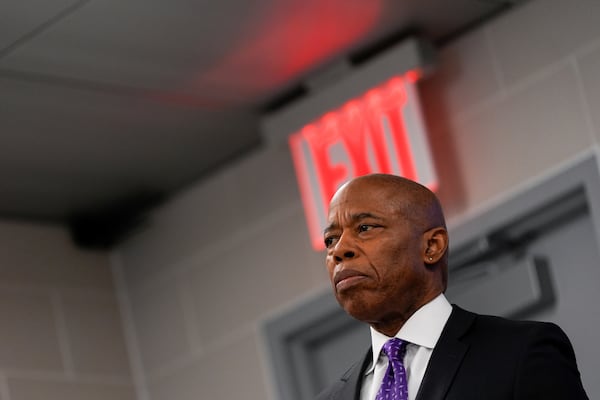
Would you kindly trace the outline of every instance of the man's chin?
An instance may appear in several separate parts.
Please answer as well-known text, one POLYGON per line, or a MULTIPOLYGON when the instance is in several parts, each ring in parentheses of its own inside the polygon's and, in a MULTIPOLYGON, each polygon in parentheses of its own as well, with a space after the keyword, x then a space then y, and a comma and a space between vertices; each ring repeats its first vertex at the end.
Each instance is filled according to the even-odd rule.
POLYGON ((370 307, 368 303, 360 299, 352 298, 347 298, 343 296, 337 296, 337 300, 341 307, 345 310, 347 314, 360 321, 366 322, 373 316, 373 312, 372 307, 370 307))

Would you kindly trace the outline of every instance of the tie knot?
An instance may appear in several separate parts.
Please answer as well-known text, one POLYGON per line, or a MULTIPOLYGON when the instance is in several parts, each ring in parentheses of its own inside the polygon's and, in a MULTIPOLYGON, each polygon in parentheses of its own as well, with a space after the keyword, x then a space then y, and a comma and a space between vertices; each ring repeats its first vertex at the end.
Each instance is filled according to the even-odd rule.
POLYGON ((383 350, 389 360, 400 361, 402 362, 404 356, 406 351, 406 345, 407 343, 400 339, 396 338, 392 338, 385 343, 383 347, 383 350))

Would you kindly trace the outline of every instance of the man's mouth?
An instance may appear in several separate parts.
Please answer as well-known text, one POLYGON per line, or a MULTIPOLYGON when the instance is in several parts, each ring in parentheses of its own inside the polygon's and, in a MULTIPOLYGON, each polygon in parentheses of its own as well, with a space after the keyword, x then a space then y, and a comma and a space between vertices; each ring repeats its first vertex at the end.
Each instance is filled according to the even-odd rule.
POLYGON ((334 284, 338 292, 345 290, 353 286, 359 282, 366 278, 366 276, 358 271, 354 270, 341 270, 334 275, 334 284))

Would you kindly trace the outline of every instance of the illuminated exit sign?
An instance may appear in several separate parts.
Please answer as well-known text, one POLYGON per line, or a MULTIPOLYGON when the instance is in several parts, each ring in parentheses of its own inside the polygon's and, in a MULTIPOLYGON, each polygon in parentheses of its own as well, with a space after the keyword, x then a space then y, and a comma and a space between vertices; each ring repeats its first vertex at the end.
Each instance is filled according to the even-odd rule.
POLYGON ((326 113, 290 136, 289 141, 306 216, 312 245, 317 250, 324 249, 322 231, 326 224, 329 201, 337 189, 345 182, 354 177, 376 172, 396 174, 419 182, 436 191, 438 182, 432 161, 415 84, 420 75, 412 70, 403 76, 394 77, 383 84, 346 103, 337 109, 326 113))

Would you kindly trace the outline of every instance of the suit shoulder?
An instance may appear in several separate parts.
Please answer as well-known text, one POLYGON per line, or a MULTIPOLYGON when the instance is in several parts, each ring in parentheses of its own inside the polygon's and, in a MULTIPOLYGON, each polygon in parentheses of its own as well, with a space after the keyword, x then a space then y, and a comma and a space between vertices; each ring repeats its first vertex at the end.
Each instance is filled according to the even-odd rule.
POLYGON ((347 385, 356 386, 360 383, 360 377, 361 373, 365 367, 365 364, 371 355, 370 348, 365 357, 351 365, 341 376, 338 380, 330 384, 318 394, 315 400, 333 400, 338 398, 340 393, 345 389, 347 385))
POLYGON ((523 334, 530 332, 546 332, 561 336, 566 336, 561 328, 557 325, 551 322, 547 322, 509 319, 504 317, 473 313, 460 308, 461 307, 454 306, 456 313, 470 316, 473 320, 475 327, 480 329, 499 330, 504 333, 513 331, 523 334))
POLYGON ((564 331, 556 324, 549 322, 514 320, 502 317, 472 313, 455 306, 456 319, 469 322, 462 324, 461 332, 457 332, 457 336, 461 336, 470 342, 475 343, 482 341, 486 345, 490 342, 496 343, 499 351, 502 347, 505 351, 509 346, 515 350, 533 342, 541 341, 550 341, 558 343, 566 343, 570 348, 570 342, 564 331))

